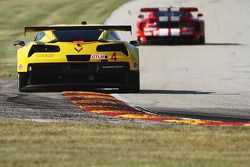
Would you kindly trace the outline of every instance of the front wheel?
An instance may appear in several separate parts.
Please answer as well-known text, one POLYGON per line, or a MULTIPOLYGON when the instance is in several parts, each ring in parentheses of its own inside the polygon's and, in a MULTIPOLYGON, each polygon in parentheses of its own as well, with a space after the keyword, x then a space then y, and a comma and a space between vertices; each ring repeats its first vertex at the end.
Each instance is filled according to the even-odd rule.
POLYGON ((137 40, 141 45, 141 40, 139 36, 138 35, 137 40))
POLYGON ((25 73, 19 73, 17 79, 17 83, 18 89, 21 93, 22 92, 24 91, 24 87, 27 86, 28 75, 25 73))

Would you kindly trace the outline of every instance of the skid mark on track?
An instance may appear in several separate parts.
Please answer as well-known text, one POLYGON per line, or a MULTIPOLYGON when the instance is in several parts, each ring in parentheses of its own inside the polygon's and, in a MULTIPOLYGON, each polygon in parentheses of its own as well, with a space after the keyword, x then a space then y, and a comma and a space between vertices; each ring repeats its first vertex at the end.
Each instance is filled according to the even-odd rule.
POLYGON ((130 106, 124 102, 108 94, 102 93, 91 92, 71 91, 66 91, 68 92, 63 92, 63 96, 64 94, 72 103, 76 105, 83 110, 87 112, 90 112, 103 115, 117 117, 130 119, 134 119, 148 121, 156 121, 172 123, 180 124, 197 125, 222 126, 250 126, 250 122, 232 122, 220 121, 208 120, 190 119, 186 118, 172 117, 156 115, 153 113, 147 112, 145 113, 134 108, 130 106))

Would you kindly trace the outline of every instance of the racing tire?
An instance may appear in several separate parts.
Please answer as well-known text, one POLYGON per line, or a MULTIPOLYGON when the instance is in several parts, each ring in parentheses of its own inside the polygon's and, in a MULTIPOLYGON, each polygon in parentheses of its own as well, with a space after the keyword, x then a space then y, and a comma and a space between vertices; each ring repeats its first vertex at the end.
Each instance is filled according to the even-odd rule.
POLYGON ((139 72, 135 73, 131 73, 129 76, 129 84, 128 86, 119 88, 119 90, 123 93, 139 93, 140 91, 140 79, 139 72))
POLYGON ((17 84, 19 92, 24 92, 24 87, 27 86, 28 75, 25 73, 19 73, 18 76, 17 80, 17 84))
POLYGON ((201 36, 199 39, 199 44, 201 45, 205 44, 205 36, 201 36))
POLYGON ((141 43, 140 38, 141 37, 137 37, 137 41, 140 43, 141 43))
POLYGON ((142 45, 145 43, 142 43, 142 42, 139 36, 138 35, 137 40, 141 46, 142 45))

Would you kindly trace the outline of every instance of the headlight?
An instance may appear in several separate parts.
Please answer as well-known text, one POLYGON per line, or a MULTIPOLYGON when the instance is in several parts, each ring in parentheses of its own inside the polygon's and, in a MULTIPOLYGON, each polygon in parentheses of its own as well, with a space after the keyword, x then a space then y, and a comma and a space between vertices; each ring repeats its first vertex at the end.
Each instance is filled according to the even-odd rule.
POLYGON ((59 52, 60 50, 59 46, 51 45, 33 45, 30 50, 28 56, 29 57, 31 57, 34 53, 43 52, 59 52))
POLYGON ((126 47, 122 44, 104 44, 106 45, 101 45, 97 46, 96 50, 99 52, 122 52, 126 55, 128 56, 128 51, 126 47))

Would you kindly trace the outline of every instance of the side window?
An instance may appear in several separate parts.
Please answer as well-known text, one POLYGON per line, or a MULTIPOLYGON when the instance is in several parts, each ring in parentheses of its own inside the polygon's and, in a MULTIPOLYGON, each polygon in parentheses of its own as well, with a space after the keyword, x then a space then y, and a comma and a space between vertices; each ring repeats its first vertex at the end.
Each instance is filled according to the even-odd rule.
POLYGON ((35 38, 34 41, 40 41, 45 35, 45 33, 43 32, 39 32, 35 38))

